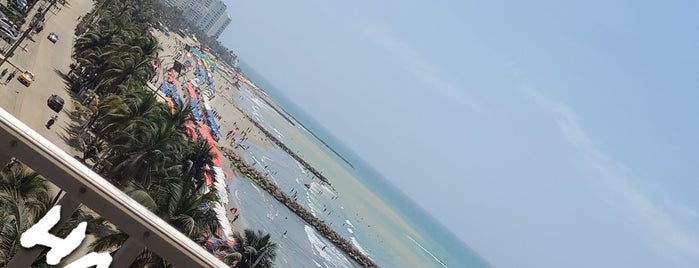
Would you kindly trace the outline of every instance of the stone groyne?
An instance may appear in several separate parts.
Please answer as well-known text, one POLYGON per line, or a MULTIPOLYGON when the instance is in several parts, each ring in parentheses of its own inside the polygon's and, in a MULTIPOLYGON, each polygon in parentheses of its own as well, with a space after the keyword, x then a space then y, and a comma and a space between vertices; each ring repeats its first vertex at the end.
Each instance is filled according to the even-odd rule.
POLYGON ((250 117, 250 116, 235 105, 232 106, 237 109, 243 114, 245 118, 255 125, 265 136, 278 146, 289 155, 293 158, 322 182, 324 183, 334 190, 335 190, 332 186, 328 179, 320 172, 314 168, 303 159, 290 149, 283 143, 268 131, 256 121, 250 117))
POLYGON ((366 267, 378 267, 372 260, 363 254, 346 239, 338 234, 323 221, 316 217, 304 207, 278 187, 275 183, 262 174, 257 170, 246 163, 241 157, 233 151, 224 147, 220 147, 221 151, 242 174, 249 178, 267 192, 280 202, 333 243, 338 248, 344 252, 361 266, 366 267))

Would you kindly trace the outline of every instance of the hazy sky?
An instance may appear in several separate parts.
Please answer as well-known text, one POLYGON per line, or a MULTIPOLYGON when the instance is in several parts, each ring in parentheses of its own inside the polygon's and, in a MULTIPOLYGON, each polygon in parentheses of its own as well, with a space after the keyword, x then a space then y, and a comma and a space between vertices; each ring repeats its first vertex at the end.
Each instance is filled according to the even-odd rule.
POLYGON ((696 267, 699 262, 699 39, 699 1, 520 1, 308 0, 286 1, 256 0, 226 0, 233 20, 221 39, 243 59, 434 216, 496 267, 696 267))

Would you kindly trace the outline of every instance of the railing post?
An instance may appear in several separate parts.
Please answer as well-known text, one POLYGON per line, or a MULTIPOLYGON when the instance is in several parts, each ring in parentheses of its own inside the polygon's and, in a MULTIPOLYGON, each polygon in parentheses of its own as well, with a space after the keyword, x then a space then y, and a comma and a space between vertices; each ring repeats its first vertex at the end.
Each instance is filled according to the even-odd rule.
MULTIPOLYGON (((8 166, 13 159, 14 155, 9 152, 9 150, 0 150, 0 170, 4 169, 7 165, 8 166)), ((10 146, 13 146, 11 141, 11 144, 7 144, 10 146)), ((15 141, 14 141, 15 143, 17 142, 15 141)))
POLYGON ((144 247, 140 244, 133 238, 128 238, 126 242, 120 248, 116 253, 113 258, 112 267, 130 267, 135 260, 144 249, 144 247))
MULTIPOLYGON (((67 202, 71 199, 76 200, 74 206, 64 205, 67 215, 61 218, 67 219, 77 206, 78 202, 84 203, 97 214, 103 217, 146 248, 159 256, 163 257, 170 263, 175 263, 180 267, 226 267, 228 266, 175 228, 131 198, 122 191, 52 143, 25 124, 4 110, 0 108, 0 154, 15 156, 22 162, 38 173, 45 177, 59 188, 67 193, 68 198, 64 198, 63 202, 67 202)), ((20 262, 14 262, 8 267, 28 267, 37 257, 20 262)))

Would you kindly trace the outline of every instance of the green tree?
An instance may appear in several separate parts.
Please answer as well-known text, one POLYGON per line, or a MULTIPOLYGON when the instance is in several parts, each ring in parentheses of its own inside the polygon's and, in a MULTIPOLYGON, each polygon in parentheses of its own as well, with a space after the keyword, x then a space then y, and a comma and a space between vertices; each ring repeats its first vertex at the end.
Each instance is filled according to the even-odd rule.
POLYGON ((239 252, 242 259, 238 262, 238 267, 248 268, 249 267, 263 267, 265 268, 274 266, 274 260, 277 254, 276 251, 278 247, 276 243, 272 242, 270 235, 260 230, 255 231, 250 229, 244 229, 244 236, 237 232, 234 235, 236 240, 239 244, 239 252))
POLYGON ((11 258, 19 247, 19 239, 21 234, 35 223, 49 210, 52 205, 52 201, 49 195, 49 190, 47 181, 37 173, 28 171, 21 163, 16 163, 11 166, 5 167, 0 173, 0 264, 3 264, 11 258))

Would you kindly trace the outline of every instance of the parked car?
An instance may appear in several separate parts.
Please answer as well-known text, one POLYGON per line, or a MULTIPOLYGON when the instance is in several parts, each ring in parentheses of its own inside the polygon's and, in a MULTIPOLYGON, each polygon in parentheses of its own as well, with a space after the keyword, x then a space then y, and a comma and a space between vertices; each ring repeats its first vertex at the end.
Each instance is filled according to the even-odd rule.
POLYGON ((48 35, 48 39, 53 43, 56 43, 57 42, 59 38, 58 37, 56 33, 52 32, 48 35))
POLYGON ((61 111, 64 105, 64 100, 59 96, 55 94, 53 94, 48 98, 47 103, 47 105, 54 111, 58 113, 59 112, 61 111))
POLYGON ((5 18, 0 18, 0 27, 4 28, 8 30, 13 33, 13 35, 17 36, 18 30, 18 29, 9 19, 5 18))
POLYGON ((12 43, 17 40, 17 37, 8 29, 0 27, 0 38, 1 38, 9 43, 12 43))
POLYGON ((36 25, 34 27, 34 31, 37 33, 41 32, 43 30, 44 26, 44 21, 38 21, 36 25))
POLYGON ((28 87, 29 86, 30 86, 34 79, 34 75, 33 73, 29 71, 26 71, 19 76, 18 76, 17 80, 24 85, 28 87))
POLYGON ((15 0, 14 2, 17 8, 21 11, 25 11, 27 7, 27 1, 25 0, 15 0))

